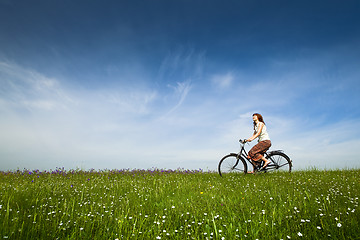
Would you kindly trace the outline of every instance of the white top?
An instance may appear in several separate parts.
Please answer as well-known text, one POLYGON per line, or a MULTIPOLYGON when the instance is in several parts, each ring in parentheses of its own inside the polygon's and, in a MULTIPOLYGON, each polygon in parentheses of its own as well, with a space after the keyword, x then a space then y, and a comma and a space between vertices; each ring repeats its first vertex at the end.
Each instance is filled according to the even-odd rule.
MULTIPOLYGON (((267 129, 265 124, 263 124, 262 130, 259 136, 258 137, 258 142, 266 140, 270 140, 270 138, 267 132, 267 129)), ((257 134, 260 125, 260 121, 255 127, 255 130, 257 134)))

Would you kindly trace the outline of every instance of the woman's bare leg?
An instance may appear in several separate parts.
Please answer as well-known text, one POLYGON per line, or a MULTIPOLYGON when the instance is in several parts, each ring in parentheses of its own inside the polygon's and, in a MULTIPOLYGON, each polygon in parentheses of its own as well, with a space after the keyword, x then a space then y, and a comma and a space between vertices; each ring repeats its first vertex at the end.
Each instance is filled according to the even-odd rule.
POLYGON ((264 164, 262 168, 263 169, 272 161, 268 160, 267 160, 264 156, 260 159, 264 161, 264 164))

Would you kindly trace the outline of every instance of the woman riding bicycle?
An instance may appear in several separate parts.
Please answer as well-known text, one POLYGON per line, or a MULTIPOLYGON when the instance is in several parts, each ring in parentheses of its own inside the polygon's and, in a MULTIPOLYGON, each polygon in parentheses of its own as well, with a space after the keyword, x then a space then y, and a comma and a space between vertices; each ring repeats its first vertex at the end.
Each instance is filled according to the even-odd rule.
POLYGON ((254 168, 254 164, 256 164, 260 163, 260 160, 264 161, 264 164, 262 168, 263 169, 271 162, 264 157, 264 153, 271 147, 271 143, 262 115, 258 113, 254 113, 253 115, 254 132, 253 136, 252 136, 246 140, 246 142, 250 142, 257 138, 258 138, 258 143, 249 151, 248 156, 252 161, 254 168))

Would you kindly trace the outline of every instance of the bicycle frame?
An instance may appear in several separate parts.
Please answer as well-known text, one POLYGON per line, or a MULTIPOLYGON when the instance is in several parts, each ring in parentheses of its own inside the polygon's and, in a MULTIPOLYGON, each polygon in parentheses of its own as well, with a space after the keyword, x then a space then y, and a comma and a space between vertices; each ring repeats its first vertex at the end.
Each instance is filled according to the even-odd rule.
POLYGON ((239 140, 241 148, 239 152, 237 157, 239 158, 242 157, 247 160, 247 161, 251 163, 251 162, 248 158, 248 156, 247 158, 248 154, 245 149, 245 143, 244 143, 240 140, 239 140))
POLYGON ((246 160, 256 169, 257 169, 257 165, 253 164, 253 163, 248 157, 248 153, 245 149, 245 143, 247 143, 242 141, 242 140, 239 140, 241 148, 237 156, 237 158, 240 158, 241 157, 246 160))
POLYGON ((266 169, 261 169, 263 165, 263 161, 259 161, 258 163, 253 163, 253 161, 252 160, 248 158, 248 153, 245 149, 245 142, 241 140, 239 140, 241 148, 237 156, 237 158, 240 158, 241 157, 247 161, 253 166, 255 171, 262 171, 278 169, 285 165, 286 165, 286 163, 282 165, 278 165, 276 161, 270 156, 273 153, 278 153, 283 152, 282 150, 266 151, 264 155, 266 159, 270 160, 271 162, 271 163, 267 165, 266 169))

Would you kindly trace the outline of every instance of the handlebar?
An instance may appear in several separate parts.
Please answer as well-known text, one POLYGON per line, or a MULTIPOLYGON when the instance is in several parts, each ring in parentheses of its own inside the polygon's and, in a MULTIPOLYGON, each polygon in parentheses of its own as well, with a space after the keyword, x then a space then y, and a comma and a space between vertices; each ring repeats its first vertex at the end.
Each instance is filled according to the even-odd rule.
POLYGON ((243 139, 239 139, 239 142, 243 144, 244 144, 248 141, 246 139, 242 140, 243 139))

